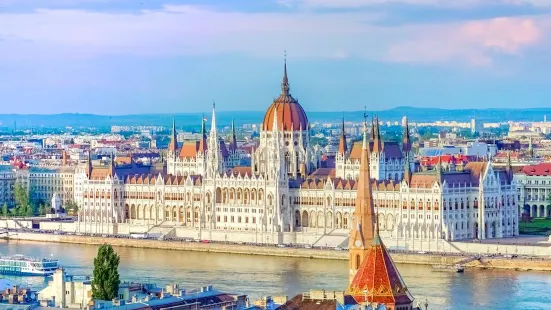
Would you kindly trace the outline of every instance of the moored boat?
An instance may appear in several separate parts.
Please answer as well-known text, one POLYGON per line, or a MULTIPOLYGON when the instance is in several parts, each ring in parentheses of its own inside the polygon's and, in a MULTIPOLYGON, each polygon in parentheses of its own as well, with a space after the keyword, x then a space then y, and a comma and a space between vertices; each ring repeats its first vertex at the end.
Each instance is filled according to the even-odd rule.
POLYGON ((58 260, 39 258, 28 257, 21 255, 16 255, 12 256, 0 256, 0 274, 18 275, 27 276, 47 276, 51 275, 58 269, 59 265, 58 260))
POLYGON ((456 265, 432 265, 432 268, 438 271, 443 271, 456 272, 460 273, 464 272, 464 267, 458 264, 454 264, 456 265))

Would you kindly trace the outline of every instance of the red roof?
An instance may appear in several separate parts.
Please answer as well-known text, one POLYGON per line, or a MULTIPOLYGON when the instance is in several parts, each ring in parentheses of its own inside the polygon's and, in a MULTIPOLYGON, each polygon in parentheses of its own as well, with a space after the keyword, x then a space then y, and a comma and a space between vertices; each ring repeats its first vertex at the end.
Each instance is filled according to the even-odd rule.
POLYGON ((467 162, 476 160, 476 156, 469 156, 461 154, 457 154, 459 155, 448 155, 432 156, 428 156, 421 158, 420 163, 424 166, 432 166, 437 164, 440 158, 441 162, 444 163, 449 163, 451 162, 455 164, 460 163, 465 163, 467 162))
POLYGON ((541 164, 534 165, 524 166, 521 171, 523 173, 526 175, 531 176, 550 176, 551 174, 551 163, 539 163, 541 164))
POLYGON ((388 305, 412 305, 413 298, 408 290, 395 265, 378 234, 373 239, 373 244, 368 251, 348 289, 348 293, 360 304, 368 302, 382 303, 388 305))
POLYGON ((268 131, 273 129, 274 115, 277 115, 277 130, 292 131, 307 130, 308 126, 308 119, 306 113, 296 99, 292 97, 289 91, 289 85, 287 75, 286 64, 284 70, 284 75, 282 83, 282 92, 279 97, 275 99, 271 106, 268 109, 265 115, 262 126, 262 131, 268 131))

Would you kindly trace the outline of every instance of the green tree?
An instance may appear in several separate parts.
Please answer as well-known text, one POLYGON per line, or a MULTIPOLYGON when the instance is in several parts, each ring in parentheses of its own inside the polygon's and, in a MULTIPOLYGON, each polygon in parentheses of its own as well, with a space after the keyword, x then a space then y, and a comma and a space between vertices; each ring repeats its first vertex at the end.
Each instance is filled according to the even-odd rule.
POLYGON ((8 206, 7 203, 4 203, 1 211, 2 216, 8 216, 9 212, 8 206))
POLYGON ((32 205, 28 205, 26 208, 25 212, 25 216, 30 217, 34 216, 35 215, 35 211, 32 205))
POLYGON ((47 213, 45 213, 45 208, 43 204, 40 204, 38 210, 39 215, 43 216, 47 213))
POLYGON ((79 208, 77 203, 73 201, 69 201, 65 206, 65 210, 67 214, 72 215, 76 215, 78 212, 79 208))
POLYGON ((16 207, 21 208, 23 208, 29 205, 30 205, 30 201, 28 193, 25 187, 19 182, 17 182, 14 187, 14 195, 15 203, 16 207))
POLYGON ((111 245, 104 244, 99 247, 97 256, 94 260, 94 265, 92 287, 92 295, 94 299, 107 300, 111 300, 118 297, 118 291, 120 280, 118 270, 120 259, 119 255, 114 251, 111 245))

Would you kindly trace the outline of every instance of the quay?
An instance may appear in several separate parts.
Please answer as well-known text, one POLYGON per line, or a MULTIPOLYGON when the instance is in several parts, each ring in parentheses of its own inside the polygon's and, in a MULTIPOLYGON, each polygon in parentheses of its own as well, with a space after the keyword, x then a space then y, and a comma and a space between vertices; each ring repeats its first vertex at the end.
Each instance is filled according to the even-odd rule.
MULTIPOLYGON (((14 240, 44 242, 81 244, 94 245, 109 244, 113 246, 124 247, 145 248, 167 250, 205 252, 233 254, 309 258, 314 259, 349 260, 349 251, 339 251, 332 249, 313 249, 294 247, 279 247, 271 245, 232 244, 215 242, 191 242, 168 240, 135 239, 93 236, 84 236, 64 234, 36 233, 30 232, 10 232, 1 237, 6 240, 14 240)), ((463 255, 448 253, 443 253, 391 252, 390 254, 395 263, 406 264, 435 265, 453 265, 461 263, 468 268, 529 270, 538 271, 551 271, 551 259, 540 257, 519 257, 509 258, 494 256, 476 258, 472 255, 467 254, 463 255)))

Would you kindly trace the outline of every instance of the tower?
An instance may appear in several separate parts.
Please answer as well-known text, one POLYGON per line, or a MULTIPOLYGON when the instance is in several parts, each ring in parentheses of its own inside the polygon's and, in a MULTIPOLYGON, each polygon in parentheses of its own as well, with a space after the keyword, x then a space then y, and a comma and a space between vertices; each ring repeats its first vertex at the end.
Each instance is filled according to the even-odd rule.
POLYGON ((406 155, 404 163, 404 181, 409 185, 411 181, 411 169, 409 161, 409 153, 406 153, 406 155))
POLYGON ((229 147, 230 150, 233 151, 237 150, 237 143, 235 129, 234 120, 232 119, 231 127, 231 131, 229 147))
POLYGON ((411 143, 410 138, 408 121, 407 117, 408 116, 404 117, 404 131, 402 141, 402 150, 404 154, 411 152, 411 143))
POLYGON ((367 139, 367 125, 364 121, 363 145, 361 155, 359 180, 358 181, 356 203, 353 215, 352 226, 349 239, 350 258, 349 263, 349 272, 350 282, 353 279, 363 260, 364 260, 373 241, 375 230, 375 214, 372 195, 369 158, 369 145, 367 139))
POLYGON ((344 117, 343 117, 341 129, 341 134, 339 143, 338 154, 342 155, 340 156, 345 156, 345 155, 347 151, 347 144, 345 130, 344 121, 344 117))
POLYGON ((176 157, 178 148, 177 136, 175 122, 175 118, 173 117, 172 127, 172 131, 171 138, 168 149, 170 156, 175 157, 176 157))

